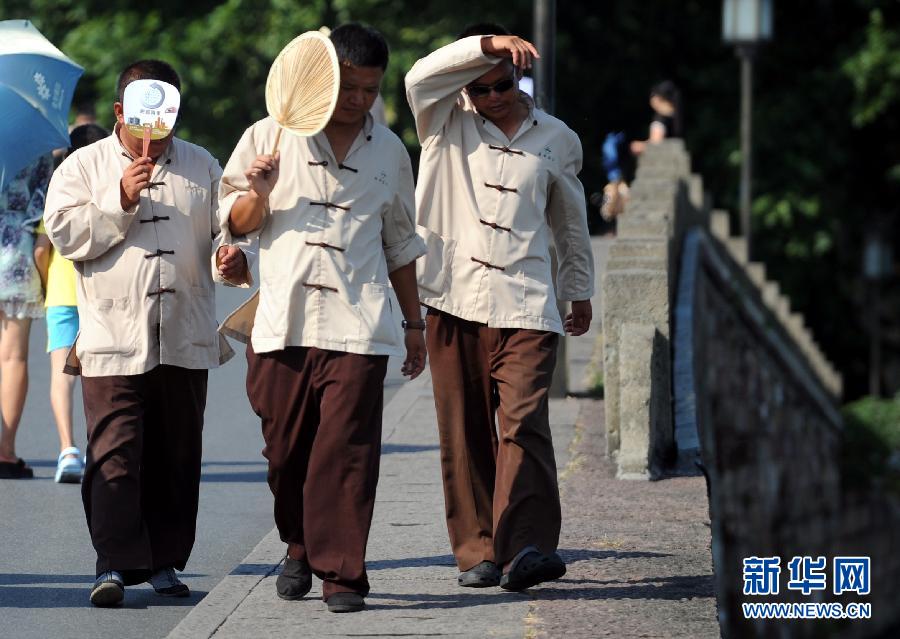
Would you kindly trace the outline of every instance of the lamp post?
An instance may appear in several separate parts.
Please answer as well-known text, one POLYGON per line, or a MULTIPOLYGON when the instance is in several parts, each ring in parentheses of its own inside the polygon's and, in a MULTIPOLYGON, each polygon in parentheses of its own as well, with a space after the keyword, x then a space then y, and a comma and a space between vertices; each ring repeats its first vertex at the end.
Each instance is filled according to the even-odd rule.
POLYGON ((759 43, 771 39, 772 31, 772 0, 723 0, 723 39, 726 43, 733 44, 741 63, 741 172, 739 205, 740 211, 741 229, 746 239, 749 254, 751 247, 750 216, 751 209, 752 151, 752 74, 753 60, 759 43))
MULTIPOLYGON (((534 42, 541 58, 534 60, 533 77, 533 85, 535 105, 542 110, 552 114, 555 107, 556 0, 534 0, 533 9, 533 20, 534 42)), ((557 349, 557 363, 549 391, 551 397, 565 397, 568 391, 566 340, 560 339, 557 349)), ((558 265, 555 245, 551 247, 551 271, 555 282, 558 265)), ((557 306, 563 318, 567 311, 565 302, 557 300, 557 306)))
POLYGON ((537 107, 548 113, 553 113, 555 106, 555 44, 556 22, 556 0, 534 0, 534 24, 535 44, 542 57, 534 61, 534 96, 537 107))
POLYGON ((866 236, 863 255, 863 273, 868 285, 868 311, 870 326, 869 371, 869 394, 874 397, 879 397, 881 393, 881 325, 880 317, 881 311, 881 281, 890 275, 892 268, 893 258, 890 244, 884 240, 884 225, 875 225, 866 236))

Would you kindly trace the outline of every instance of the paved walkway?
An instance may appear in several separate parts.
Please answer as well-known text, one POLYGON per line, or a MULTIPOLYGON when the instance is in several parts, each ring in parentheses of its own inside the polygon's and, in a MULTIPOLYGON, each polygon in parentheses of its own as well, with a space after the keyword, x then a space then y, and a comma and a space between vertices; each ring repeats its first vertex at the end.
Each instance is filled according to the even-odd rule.
POLYGON ((603 460, 602 402, 594 399, 562 399, 551 402, 551 419, 559 461, 564 517, 560 552, 570 569, 564 580, 523 593, 458 588, 444 524, 430 381, 426 376, 401 388, 387 408, 381 478, 368 554, 372 590, 364 613, 336 615, 325 610, 318 581, 308 597, 297 603, 277 599, 274 584, 285 549, 274 530, 169 635, 188 638, 413 636, 512 637, 687 637, 718 637, 712 581, 705 489, 702 478, 679 478, 652 483, 615 480, 613 466, 603 460))
MULTIPOLYGON (((715 613, 706 494, 702 478, 678 478, 653 483, 616 480, 613 465, 605 459, 603 401, 586 397, 551 400, 550 414, 563 500, 563 529, 559 552, 569 567, 564 579, 523 593, 458 588, 444 522, 438 448, 430 377, 425 373, 416 381, 403 385, 385 408, 383 459, 367 562, 372 588, 365 613, 338 615, 328 613, 321 599, 321 583, 314 579, 313 591, 301 602, 285 602, 275 596, 275 581, 286 549, 274 530, 194 608, 170 634, 172 638, 325 637, 434 636, 536 638, 650 637, 695 639, 719 636, 715 613)), ((590 387, 593 338, 569 340, 569 385, 584 390, 590 387)), ((599 334, 599 309, 597 304, 593 335, 599 334)))

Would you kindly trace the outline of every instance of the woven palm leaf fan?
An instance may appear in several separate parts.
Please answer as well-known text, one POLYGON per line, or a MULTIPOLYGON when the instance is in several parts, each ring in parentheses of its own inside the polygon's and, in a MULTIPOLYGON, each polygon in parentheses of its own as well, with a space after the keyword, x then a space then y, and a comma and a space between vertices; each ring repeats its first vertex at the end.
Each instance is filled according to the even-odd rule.
POLYGON ((266 83, 266 104, 268 113, 280 126, 272 153, 277 151, 282 131, 286 130, 296 135, 304 137, 315 135, 323 129, 331 117, 337 101, 340 79, 340 71, 337 56, 330 39, 318 31, 310 31, 300 35, 283 48, 271 66, 266 83))

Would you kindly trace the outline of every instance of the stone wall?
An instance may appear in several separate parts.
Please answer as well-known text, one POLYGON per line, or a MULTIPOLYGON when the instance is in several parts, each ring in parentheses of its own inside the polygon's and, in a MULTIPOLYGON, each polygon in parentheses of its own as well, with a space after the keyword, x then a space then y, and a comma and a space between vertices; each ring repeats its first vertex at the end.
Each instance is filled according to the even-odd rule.
POLYGON ((900 609, 896 595, 900 582, 900 560, 895 530, 900 524, 900 499, 876 490, 865 494, 845 490, 841 475, 842 422, 834 400, 841 381, 810 342, 795 337, 799 326, 785 302, 768 294, 759 274, 746 267, 730 236, 717 238, 698 228, 687 235, 684 254, 695 258, 692 266, 684 259, 681 271, 693 270, 692 315, 681 320, 691 322, 695 413, 710 491, 710 507, 720 624, 725 637, 879 637, 900 623, 900 609), (773 603, 871 602, 874 619, 853 622, 745 620, 741 606, 744 602, 773 603), (831 568, 835 556, 870 556, 872 563, 873 589, 869 596, 834 596, 831 568), (743 595, 743 558, 754 557, 781 557, 780 593, 772 596, 743 595), (828 569, 828 590, 804 594, 787 588, 789 560, 795 556, 826 557, 828 569))
POLYGON ((712 210, 699 177, 690 174, 690 159, 679 141, 667 141, 643 154, 628 206, 621 220, 603 282, 604 363, 608 454, 616 460, 620 478, 658 478, 702 468, 707 475, 720 625, 725 637, 887 637, 900 627, 900 498, 876 487, 866 492, 853 492, 844 485, 841 470, 843 426, 837 406, 843 382, 777 284, 767 278, 765 265, 748 261, 746 241, 730 234, 728 214, 712 210), (834 556, 870 556, 872 564, 872 591, 867 597, 837 596, 829 590, 806 595, 787 588, 789 560, 796 556, 826 557, 830 570, 834 556), (873 619, 853 622, 744 620, 741 603, 863 602, 872 604, 873 619), (743 595, 743 559, 753 556, 782 558, 781 593, 771 597, 743 595))

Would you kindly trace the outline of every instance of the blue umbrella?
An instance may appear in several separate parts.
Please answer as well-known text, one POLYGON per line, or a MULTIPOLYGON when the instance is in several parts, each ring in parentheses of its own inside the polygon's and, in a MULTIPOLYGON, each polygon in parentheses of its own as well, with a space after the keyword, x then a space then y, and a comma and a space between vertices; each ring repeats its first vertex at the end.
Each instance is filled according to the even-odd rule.
POLYGON ((0 189, 20 170, 41 155, 55 149, 69 146, 68 114, 75 85, 84 69, 73 62, 51 43, 27 20, 0 20, 0 189))

